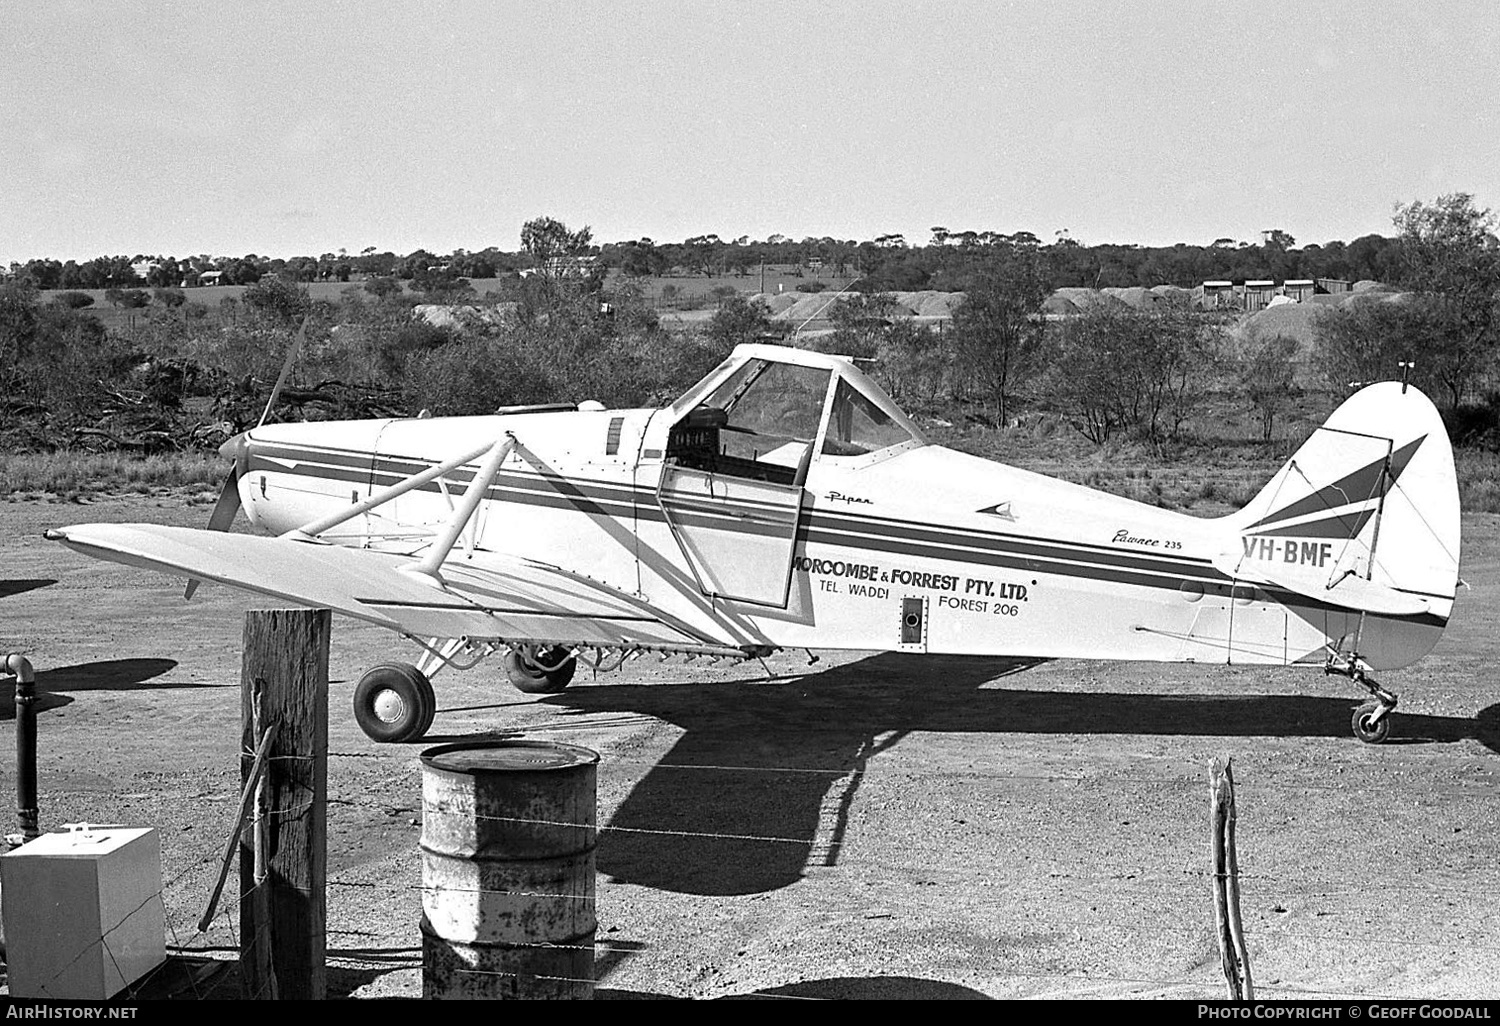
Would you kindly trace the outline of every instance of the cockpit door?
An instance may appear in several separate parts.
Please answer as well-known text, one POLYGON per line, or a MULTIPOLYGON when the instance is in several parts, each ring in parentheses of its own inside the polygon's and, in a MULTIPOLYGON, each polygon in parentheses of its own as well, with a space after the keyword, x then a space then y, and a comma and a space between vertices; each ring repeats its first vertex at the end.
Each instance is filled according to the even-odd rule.
POLYGON ((755 605, 785 608, 788 603, 793 555, 802 519, 804 484, 829 395, 832 375, 830 369, 752 359, 672 427, 657 495, 659 507, 703 594, 755 605))

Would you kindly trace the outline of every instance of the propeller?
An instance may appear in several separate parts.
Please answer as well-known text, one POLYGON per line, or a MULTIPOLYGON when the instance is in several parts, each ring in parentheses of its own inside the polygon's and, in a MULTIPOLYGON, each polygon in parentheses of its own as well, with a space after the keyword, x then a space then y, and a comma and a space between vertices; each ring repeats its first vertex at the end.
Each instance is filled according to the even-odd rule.
MULTIPOLYGON (((248 457, 248 432, 241 432, 228 440, 219 450, 221 456, 232 461, 229 472, 222 486, 207 526, 210 531, 225 532, 229 530, 241 507, 241 499, 238 486, 240 478, 245 471, 248 457)), ((280 372, 256 428, 265 424, 285 383, 305 341, 309 317, 305 317, 293 339, 280 372)), ((190 600, 201 583, 199 579, 190 579, 185 587, 184 598, 190 600)))

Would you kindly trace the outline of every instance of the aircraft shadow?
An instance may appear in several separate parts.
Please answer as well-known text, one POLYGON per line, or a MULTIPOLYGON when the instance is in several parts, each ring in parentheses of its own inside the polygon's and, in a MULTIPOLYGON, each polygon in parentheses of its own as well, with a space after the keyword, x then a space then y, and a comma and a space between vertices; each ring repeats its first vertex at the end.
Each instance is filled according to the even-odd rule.
MULTIPOLYGON (((35 676, 38 690, 47 692, 68 691, 123 690, 134 689, 148 681, 172 670, 178 665, 177 661, 163 658, 140 658, 135 659, 103 660, 64 667, 37 669, 35 676)), ((188 683, 147 684, 149 688, 192 688, 204 686, 188 683)))
MULTIPOLYGON (((175 660, 160 658, 105 660, 58 668, 36 669, 37 712, 43 712, 70 704, 74 699, 63 692, 110 690, 123 690, 171 688, 191 688, 209 686, 184 683, 146 684, 150 680, 174 669, 178 664, 175 660)), ((15 683, 7 677, 7 681, 0 689, 0 720, 15 718, 15 683)))
POLYGON ((56 579, 0 579, 0 599, 6 598, 33 590, 44 588, 58 583, 56 579))
MULTIPOLYGON (((760 893, 799 881, 808 866, 835 865, 865 763, 913 731, 1012 734, 1186 735, 1249 737, 1330 737, 1357 744, 1350 734, 1350 716, 1358 696, 1154 695, 979 687, 1036 665, 1035 661, 885 654, 800 677, 718 684, 617 685, 570 690, 546 701, 581 714, 637 712, 683 727, 683 736, 632 790, 601 833, 595 861, 600 871, 622 881, 683 893, 722 895, 760 893)), ((1500 706, 1491 706, 1472 719, 1397 713, 1392 742, 1437 743, 1473 738, 1500 753, 1500 706)))

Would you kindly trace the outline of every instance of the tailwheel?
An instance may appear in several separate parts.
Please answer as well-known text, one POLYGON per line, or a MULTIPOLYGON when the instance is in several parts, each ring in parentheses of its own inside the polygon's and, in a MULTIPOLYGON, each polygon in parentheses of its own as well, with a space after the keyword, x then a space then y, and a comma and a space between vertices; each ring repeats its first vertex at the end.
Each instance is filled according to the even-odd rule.
POLYGON ((1390 731, 1391 715, 1397 706, 1398 696, 1381 686, 1369 674, 1367 664, 1355 653, 1332 651, 1324 668, 1325 674, 1345 675, 1366 689, 1372 697, 1356 709, 1352 718, 1352 727, 1355 737, 1364 743, 1377 744, 1386 741, 1390 731))
POLYGON ((576 659, 569 649, 558 645, 542 648, 511 648, 503 655, 502 664, 509 681, 520 691, 530 694, 549 694, 563 691, 572 680, 576 670, 576 659))
POLYGON ((364 674, 357 685, 353 701, 355 720, 367 736, 378 742, 405 742, 421 738, 431 726, 435 713, 435 696, 430 680, 413 665, 402 663, 389 663, 376 666, 364 674))
POLYGON ((1376 701, 1369 701, 1359 706, 1355 711, 1352 718, 1352 727, 1354 735, 1362 742, 1370 744, 1378 744, 1384 742, 1389 735, 1391 720, 1389 713, 1391 709, 1376 701))

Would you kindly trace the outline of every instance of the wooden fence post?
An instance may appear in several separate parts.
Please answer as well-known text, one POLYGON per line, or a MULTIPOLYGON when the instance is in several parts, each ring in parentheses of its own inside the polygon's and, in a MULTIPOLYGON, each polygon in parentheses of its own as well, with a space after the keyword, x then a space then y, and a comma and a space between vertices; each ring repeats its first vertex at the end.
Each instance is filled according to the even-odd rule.
POLYGON ((1210 783, 1213 867, 1212 872, 1216 927, 1229 1000, 1253 1000, 1253 988, 1247 950, 1242 928, 1235 833, 1236 818, 1232 772, 1230 760, 1214 757, 1210 767, 1210 783))
POLYGON ((331 621, 329 610, 258 610, 246 613, 242 667, 242 784, 251 774, 254 753, 267 728, 276 727, 261 782, 256 829, 245 831, 240 860, 241 978, 244 995, 251 998, 322 999, 326 996, 326 800, 328 657, 331 621))

